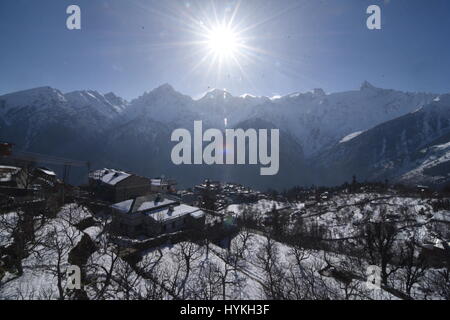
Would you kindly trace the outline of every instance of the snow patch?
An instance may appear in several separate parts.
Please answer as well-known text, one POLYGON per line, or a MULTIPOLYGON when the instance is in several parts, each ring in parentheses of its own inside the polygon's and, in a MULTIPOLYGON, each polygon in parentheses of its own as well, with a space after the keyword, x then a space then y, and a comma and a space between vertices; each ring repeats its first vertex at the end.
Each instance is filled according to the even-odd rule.
POLYGON ((349 141, 353 139, 363 133, 365 131, 358 131, 353 133, 352 133, 346 136, 342 139, 341 139, 339 143, 344 143, 349 141))

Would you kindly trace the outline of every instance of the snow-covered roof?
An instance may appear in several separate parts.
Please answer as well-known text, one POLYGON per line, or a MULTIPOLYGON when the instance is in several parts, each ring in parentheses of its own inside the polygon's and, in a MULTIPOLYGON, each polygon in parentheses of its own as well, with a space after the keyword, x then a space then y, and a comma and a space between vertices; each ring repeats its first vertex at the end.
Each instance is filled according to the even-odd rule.
POLYGON ((177 184, 175 180, 171 179, 161 178, 153 178, 155 179, 151 179, 151 185, 156 186, 164 186, 175 185, 177 184))
POLYGON ((113 186, 131 176, 131 174, 121 171, 113 169, 103 169, 92 172, 90 175, 90 178, 101 181, 103 183, 113 186))
POLYGON ((167 185, 167 183, 162 179, 151 179, 151 185, 156 186, 167 185))
POLYGON ((186 215, 190 215, 195 218, 199 218, 203 217, 205 213, 197 207, 181 204, 177 201, 170 199, 161 197, 161 196, 153 194, 128 200, 112 205, 113 208, 123 213, 140 213, 153 218, 158 221, 164 221, 180 217, 186 215))
POLYGON ((160 186, 161 184, 161 179, 151 179, 151 185, 156 186, 160 186))
POLYGON ((124 201, 112 205, 111 207, 121 212, 125 213, 129 212, 134 200, 132 199, 124 201))
POLYGON ((21 170, 21 168, 12 166, 8 166, 0 165, 0 171, 17 171, 21 170))
POLYGON ((176 201, 168 199, 161 199, 158 201, 154 200, 150 201, 146 201, 140 202, 136 201, 137 207, 136 204, 134 209, 133 207, 133 211, 138 212, 153 210, 158 208, 165 207, 172 205, 176 205, 177 203, 176 201))
POLYGON ((141 196, 134 199, 127 200, 116 204, 112 205, 113 208, 124 213, 137 213, 141 212, 154 210, 159 208, 166 207, 173 205, 177 205, 180 204, 176 201, 171 199, 161 197, 160 195, 154 194, 150 194, 152 195, 141 196))
POLYGON ((8 182, 12 181, 12 176, 9 172, 8 174, 0 174, 0 182, 8 182))
POLYGON ((0 166, 0 182, 9 182, 13 180, 13 175, 17 174, 21 169, 22 168, 10 166, 2 166, 4 165, 0 166))
POLYGON ((163 209, 153 211, 145 214, 151 216, 158 221, 165 221, 181 217, 182 216, 190 215, 195 218, 199 218, 204 216, 205 214, 201 209, 183 204, 176 206, 172 206, 161 208, 163 209))
POLYGON ((56 176, 56 173, 55 172, 45 168, 38 168, 36 169, 42 172, 47 175, 52 176, 56 176))

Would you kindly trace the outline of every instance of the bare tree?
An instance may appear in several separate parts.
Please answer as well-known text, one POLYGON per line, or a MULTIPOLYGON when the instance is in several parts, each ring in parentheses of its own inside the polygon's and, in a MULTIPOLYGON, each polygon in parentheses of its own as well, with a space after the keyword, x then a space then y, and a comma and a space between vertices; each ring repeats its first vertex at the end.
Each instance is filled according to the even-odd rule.
POLYGON ((286 291, 287 299, 301 300, 306 298, 306 293, 305 286, 306 278, 307 274, 306 274, 304 262, 309 259, 310 255, 310 251, 302 248, 299 242, 293 242, 296 244, 289 250, 289 255, 291 258, 288 265, 286 277, 287 278, 286 285, 286 291))
POLYGON ((395 256, 395 248, 394 246, 398 232, 398 230, 394 223, 387 220, 386 215, 386 209, 382 209, 380 216, 380 220, 376 222, 367 222, 364 227, 360 238, 364 242, 362 243, 366 253, 369 255, 370 261, 373 265, 378 265, 381 269, 382 284, 387 285, 389 276, 395 272, 398 268, 392 267, 389 271, 388 266, 392 261, 395 256))
POLYGON ((119 256, 113 251, 111 247, 100 247, 99 251, 89 257, 88 261, 85 266, 86 277, 85 281, 91 294, 90 298, 93 300, 102 300, 110 298, 114 298, 114 274, 116 270, 116 266, 119 262, 119 256))
POLYGON ((279 254, 279 250, 277 245, 275 241, 269 237, 267 237, 265 242, 260 249, 256 256, 257 256, 258 263, 263 272, 265 278, 263 285, 263 290, 264 294, 267 299, 280 300, 285 299, 284 281, 285 277, 284 269, 280 261, 279 254))
POLYGON ((196 276, 196 285, 195 298, 201 300, 213 300, 222 298, 221 283, 219 266, 213 261, 208 259, 201 263, 198 271, 199 273, 197 278, 196 276))
POLYGON ((427 267, 426 261, 425 257, 420 253, 421 249, 417 243, 418 237, 417 232, 415 229, 413 232, 412 238, 407 241, 405 241, 401 244, 399 256, 400 258, 400 264, 402 268, 400 276, 401 289, 409 295, 411 296, 411 292, 414 285, 419 283, 426 273, 427 267))
POLYGON ((172 285, 173 289, 181 299, 186 299, 189 297, 190 291, 188 287, 188 282, 191 275, 195 270, 195 262, 200 259, 203 253, 203 248, 200 246, 191 242, 182 242, 176 245, 176 249, 173 253, 177 266, 175 271, 173 275, 172 285))

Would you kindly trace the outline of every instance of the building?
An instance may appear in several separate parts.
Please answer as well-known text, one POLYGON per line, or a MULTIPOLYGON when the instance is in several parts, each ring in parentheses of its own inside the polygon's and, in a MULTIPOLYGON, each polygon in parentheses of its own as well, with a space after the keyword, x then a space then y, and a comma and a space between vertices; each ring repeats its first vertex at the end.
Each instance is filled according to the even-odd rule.
POLYGON ((52 188, 56 186, 56 185, 61 182, 59 181, 55 172, 47 168, 42 167, 38 167, 33 170, 32 179, 32 184, 35 185, 39 186, 42 188, 52 188))
POLYGON ((24 189, 22 188, 27 188, 28 184, 28 171, 23 168, 11 166, 0 165, 0 186, 4 187, 17 188, 24 189))
POLYGON ((150 179, 122 171, 111 169, 102 169, 89 173, 89 185, 91 189, 98 198, 102 200, 114 203, 141 196, 146 195, 151 193, 151 188, 150 179))
POLYGON ((201 203, 201 197, 193 192, 183 190, 185 191, 179 191, 178 190, 177 195, 181 200, 181 202, 191 205, 195 206, 201 203))
POLYGON ((112 228, 116 233, 133 238, 141 236, 152 237, 167 233, 171 233, 184 230, 193 230, 204 227, 205 219, 205 213, 199 208, 180 203, 179 201, 168 198, 158 194, 151 194, 120 202, 112 205, 112 228))
POLYGON ((216 194, 221 192, 222 188, 222 186, 220 182, 216 181, 211 181, 207 179, 202 184, 194 186, 194 192, 200 194, 205 192, 206 191, 216 193, 216 194))
POLYGON ((156 179, 151 179, 151 191, 155 193, 175 193, 176 191, 175 187, 177 183, 175 182, 177 181, 173 180, 162 178, 154 178, 156 179))

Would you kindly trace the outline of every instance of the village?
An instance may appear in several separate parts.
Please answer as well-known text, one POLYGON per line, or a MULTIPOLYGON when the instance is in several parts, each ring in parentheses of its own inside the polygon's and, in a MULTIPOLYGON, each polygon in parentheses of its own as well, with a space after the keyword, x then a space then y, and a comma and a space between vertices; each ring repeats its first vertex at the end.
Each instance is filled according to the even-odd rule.
POLYGON ((2 159, 4 164, 0 164, 0 207, 3 212, 25 208, 32 208, 37 214, 44 210, 54 211, 66 204, 77 203, 86 207, 93 212, 95 218, 99 220, 105 217, 108 222, 108 232, 116 238, 126 239, 149 242, 153 239, 175 240, 181 235, 198 240, 206 234, 213 235, 213 240, 219 242, 226 240, 236 232, 235 224, 230 225, 224 210, 228 205, 255 202, 268 196, 235 183, 223 183, 206 180, 204 183, 185 190, 177 190, 177 181, 163 176, 154 178, 142 177, 131 172, 108 168, 90 171, 90 166, 86 162, 87 174, 87 183, 77 186, 66 183, 72 166, 83 166, 83 162, 41 155, 25 156, 19 153, 12 157, 12 145, 2 144, 2 159), (39 162, 61 165, 64 169, 62 178, 54 170, 37 164, 39 162), (222 228, 224 221, 228 221, 226 228, 222 228), (215 232, 206 232, 211 228, 215 232))
MULTIPOLYGON (((51 250, 62 254, 59 237, 65 238, 65 265, 78 265, 89 279, 89 266, 100 252, 107 252, 108 256, 122 259, 136 273, 147 281, 156 281, 142 266, 149 256, 167 250, 156 261, 168 255, 180 263, 194 258, 197 250, 205 250, 206 260, 210 254, 233 266, 225 275, 231 278, 231 270, 258 286, 266 280, 251 276, 246 266, 229 260, 238 243, 242 246, 235 254, 242 259, 244 250, 249 252, 250 266, 255 265, 261 251, 267 250, 274 240, 280 248, 296 256, 301 249, 309 252, 322 262, 316 266, 318 275, 348 286, 350 281, 362 279, 355 267, 364 261, 374 259, 372 263, 402 266, 410 257, 402 249, 398 256, 391 254, 384 256, 384 251, 393 252, 400 243, 411 244, 416 266, 425 275, 431 267, 445 270, 449 262, 449 242, 450 204, 448 191, 433 190, 426 186, 409 187, 391 184, 387 181, 377 183, 359 182, 355 176, 350 183, 334 187, 297 187, 281 191, 272 190, 258 191, 237 183, 208 180, 188 188, 178 190, 177 180, 160 175, 145 177, 128 171, 115 168, 90 169, 89 163, 34 154, 15 158, 7 156, 8 150, 3 149, 0 177, 0 290, 3 276, 8 281, 22 278, 36 247, 48 248, 49 244, 55 245, 51 250), (75 187, 67 182, 72 166, 86 166, 86 183, 75 187), (339 255, 351 259, 358 257, 358 264, 344 267, 331 260, 327 255, 339 255), (373 248, 372 242, 378 238, 391 244, 388 248, 373 248), (261 248, 253 250, 246 237, 258 239, 261 248), (61 166, 63 175, 41 164, 47 161, 54 167, 61 166), (48 226, 57 223, 55 231, 42 233, 48 226), (71 233, 78 234, 75 242, 71 233)), ((398 298, 411 298, 413 288, 409 285, 407 293, 392 287, 387 271, 383 269, 383 286, 386 295, 392 295, 398 298)), ((160 287, 172 298, 188 297, 184 290, 176 293, 158 282, 160 287)), ((58 291, 60 297, 75 297, 62 289, 58 291)), ((221 297, 236 297, 226 291, 224 282, 221 297)), ((87 289, 76 297, 83 299, 91 296, 87 289)), ((57 271, 58 279, 63 279, 64 271, 57 271)), ((187 268, 186 277, 191 273, 187 268)), ((57 270, 65 269, 58 265, 57 270)))

